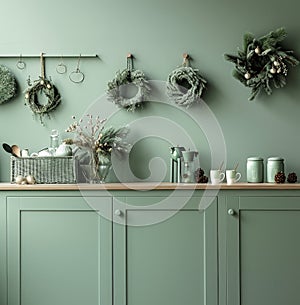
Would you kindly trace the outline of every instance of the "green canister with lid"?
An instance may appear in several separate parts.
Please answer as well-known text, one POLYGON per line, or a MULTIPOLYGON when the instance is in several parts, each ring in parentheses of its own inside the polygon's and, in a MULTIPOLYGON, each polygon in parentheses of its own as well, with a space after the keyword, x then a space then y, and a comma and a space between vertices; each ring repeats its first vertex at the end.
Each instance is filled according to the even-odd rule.
POLYGON ((267 182, 274 183, 275 181, 275 175, 279 172, 284 172, 284 159, 280 157, 269 157, 267 161, 267 182))
POLYGON ((264 171, 263 158, 257 157, 250 157, 248 158, 247 159, 247 182, 254 183, 262 183, 264 179, 264 171))

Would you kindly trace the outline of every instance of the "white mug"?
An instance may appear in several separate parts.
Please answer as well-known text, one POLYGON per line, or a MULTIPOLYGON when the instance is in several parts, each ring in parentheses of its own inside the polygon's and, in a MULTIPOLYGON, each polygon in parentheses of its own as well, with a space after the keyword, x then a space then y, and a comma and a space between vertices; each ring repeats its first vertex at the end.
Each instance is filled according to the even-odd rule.
POLYGON ((237 170, 226 170, 226 176, 227 184, 231 184, 235 183, 239 181, 241 177, 241 173, 237 172, 235 171, 237 170))
POLYGON ((225 178, 225 174, 219 170, 210 170, 210 175, 211 183, 214 184, 218 184, 222 182, 225 178))

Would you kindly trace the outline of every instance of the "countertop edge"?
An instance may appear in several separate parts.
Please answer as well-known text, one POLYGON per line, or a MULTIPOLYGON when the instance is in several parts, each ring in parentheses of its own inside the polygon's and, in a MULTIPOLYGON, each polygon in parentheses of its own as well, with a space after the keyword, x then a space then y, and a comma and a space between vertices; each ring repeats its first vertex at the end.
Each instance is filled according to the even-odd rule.
POLYGON ((118 190, 300 190, 300 183, 289 184, 289 183, 280 184, 272 183, 237 183, 230 185, 223 183, 218 185, 206 184, 191 184, 177 183, 159 182, 141 183, 131 182, 129 183, 115 183, 93 184, 46 184, 24 185, 20 185, 9 183, 0 183, 0 191, 16 191, 20 190, 24 191, 34 191, 45 190, 49 191, 78 190, 85 190, 83 191, 92 190, 105 190, 109 191, 118 190))

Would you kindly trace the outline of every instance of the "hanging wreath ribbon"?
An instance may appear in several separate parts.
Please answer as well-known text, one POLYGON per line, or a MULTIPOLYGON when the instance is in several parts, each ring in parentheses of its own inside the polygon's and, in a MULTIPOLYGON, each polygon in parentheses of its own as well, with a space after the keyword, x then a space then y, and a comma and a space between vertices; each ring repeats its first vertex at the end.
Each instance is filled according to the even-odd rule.
POLYGON ((288 70, 287 65, 295 66, 299 64, 299 62, 293 55, 293 51, 287 51, 283 50, 279 43, 287 36, 286 32, 284 28, 280 28, 262 37, 257 39, 251 34, 247 32, 244 36, 244 46, 243 50, 238 50, 238 55, 225 54, 225 59, 235 64, 235 69, 233 73, 234 77, 247 87, 251 88, 251 94, 248 100, 254 100, 261 90, 264 90, 268 95, 272 95, 272 87, 279 88, 286 86, 286 79, 288 70))
POLYGON ((61 102, 61 97, 57 89, 50 80, 46 79, 45 74, 45 66, 44 62, 43 53, 42 53, 40 58, 41 68, 41 75, 39 79, 29 88, 25 92, 25 104, 28 104, 31 110, 34 114, 39 115, 41 123, 44 124, 43 119, 45 115, 49 116, 49 112, 53 111, 61 102), (45 95, 48 99, 46 104, 41 104, 38 99, 38 93, 45 95))
POLYGON ((195 102, 199 102, 203 92, 206 87, 207 82, 198 72, 198 70, 191 68, 189 64, 189 57, 188 53, 183 55, 184 58, 182 66, 176 69, 170 73, 167 80, 166 91, 168 98, 173 101, 180 106, 189 107, 195 102))
POLYGON ((150 87, 148 82, 145 77, 144 73, 140 70, 133 70, 133 56, 130 54, 128 54, 127 59, 127 68, 122 71, 118 71, 114 79, 108 83, 107 99, 117 105, 118 107, 126 109, 128 111, 134 112, 136 109, 141 108, 148 97, 150 92, 150 87), (121 95, 121 90, 122 86, 128 85, 131 84, 137 87, 137 93, 131 98, 127 98, 121 95))
POLYGON ((16 80, 13 74, 6 66, 0 65, 0 104, 6 103, 14 97, 16 96, 17 92, 17 85, 16 80))

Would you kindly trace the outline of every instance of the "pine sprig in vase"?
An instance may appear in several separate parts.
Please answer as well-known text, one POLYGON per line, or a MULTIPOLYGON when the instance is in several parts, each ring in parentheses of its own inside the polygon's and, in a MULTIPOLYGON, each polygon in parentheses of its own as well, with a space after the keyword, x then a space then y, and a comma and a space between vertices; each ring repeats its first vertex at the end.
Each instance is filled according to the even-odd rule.
POLYGON ((106 119, 102 119, 98 116, 94 118, 92 114, 87 114, 85 117, 77 121, 74 115, 72 118, 73 122, 66 130, 66 132, 75 134, 74 138, 68 138, 63 141, 67 144, 76 146, 80 149, 88 152, 90 156, 89 159, 89 164, 94 174, 96 180, 99 168, 102 165, 111 163, 111 154, 114 152, 118 156, 129 151, 131 145, 126 142, 125 139, 129 131, 128 127, 115 128, 113 127, 105 128, 106 119))

